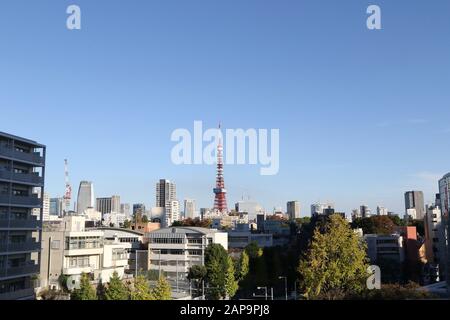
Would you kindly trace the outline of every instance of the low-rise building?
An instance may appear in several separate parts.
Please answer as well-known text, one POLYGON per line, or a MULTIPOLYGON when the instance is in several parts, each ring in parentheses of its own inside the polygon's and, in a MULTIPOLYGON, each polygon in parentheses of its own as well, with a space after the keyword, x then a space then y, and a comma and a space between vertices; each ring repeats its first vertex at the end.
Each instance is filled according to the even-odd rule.
POLYGON ((41 288, 60 288, 62 277, 70 277, 72 281, 77 281, 83 272, 89 274, 94 281, 107 282, 115 270, 121 278, 128 267, 129 251, 131 248, 131 243, 120 242, 118 238, 110 239, 105 239, 105 233, 101 230, 85 230, 85 216, 66 216, 63 221, 59 222, 45 223, 43 227, 42 248, 42 254, 40 272, 41 288))
POLYGON ((376 264, 379 260, 383 260, 387 259, 391 260, 395 262, 402 263, 405 259, 404 244, 402 235, 397 234, 387 235, 367 234, 363 236, 367 244, 367 252, 372 264, 376 264))
POLYGON ((219 244, 223 246, 225 250, 228 250, 228 234, 214 229, 209 229, 197 227, 169 227, 150 232, 145 234, 148 242, 149 270, 155 270, 165 274, 167 278, 170 282, 187 283, 187 276, 190 268, 194 265, 204 265, 206 248, 211 244, 219 244))

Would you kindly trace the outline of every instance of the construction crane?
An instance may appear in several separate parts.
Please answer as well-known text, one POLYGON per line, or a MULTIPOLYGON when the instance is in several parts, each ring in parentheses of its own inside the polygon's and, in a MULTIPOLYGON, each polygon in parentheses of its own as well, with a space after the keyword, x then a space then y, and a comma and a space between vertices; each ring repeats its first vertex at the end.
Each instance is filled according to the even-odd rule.
POLYGON ((64 200, 65 206, 64 215, 67 215, 70 209, 71 200, 72 196, 72 188, 69 181, 68 162, 68 160, 66 159, 64 160, 65 164, 65 187, 64 200))

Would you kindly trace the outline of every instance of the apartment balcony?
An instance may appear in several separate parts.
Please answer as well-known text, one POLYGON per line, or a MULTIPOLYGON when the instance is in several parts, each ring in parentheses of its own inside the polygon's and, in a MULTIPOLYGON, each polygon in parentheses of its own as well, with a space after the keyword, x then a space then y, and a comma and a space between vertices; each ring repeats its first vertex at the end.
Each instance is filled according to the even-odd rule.
POLYGON ((0 300, 9 300, 34 299, 35 295, 35 293, 34 288, 26 288, 28 289, 24 289, 8 292, 0 293, 0 300))
POLYGON ((89 265, 85 266, 75 266, 64 268, 63 269, 63 274, 66 275, 79 275, 83 273, 91 273, 98 269, 96 267, 95 265, 89 265))
POLYGON ((33 241, 26 241, 28 242, 10 243, 0 243, 0 253, 4 253, 9 252, 7 253, 18 252, 29 252, 38 251, 42 248, 41 247, 40 243, 33 241))
POLYGON ((44 181, 43 177, 39 176, 40 175, 36 172, 28 173, 15 173, 11 171, 7 170, 0 170, 0 180, 4 180, 22 183, 30 184, 39 186, 43 185, 44 181))
POLYGON ((45 162, 44 159, 39 153, 33 152, 28 153, 15 150, 9 146, 8 146, 4 144, 0 144, 0 157, 2 156, 4 157, 11 158, 23 161, 29 163, 35 164, 39 166, 43 166, 45 162))
POLYGON ((39 265, 35 264, 31 264, 33 265, 28 265, 16 267, 10 267, 5 269, 1 269, 0 272, 0 278, 16 277, 30 275, 39 273, 39 265))
POLYGON ((0 195, 0 204, 9 205, 29 206, 32 207, 40 207, 42 204, 42 200, 35 195, 31 196, 16 196, 0 195))
POLYGON ((1 219, 0 217, 0 229, 30 229, 35 230, 40 228, 41 226, 41 222, 36 219, 25 219, 27 220, 17 219, 19 220, 13 219, 10 220, 6 219, 1 219))

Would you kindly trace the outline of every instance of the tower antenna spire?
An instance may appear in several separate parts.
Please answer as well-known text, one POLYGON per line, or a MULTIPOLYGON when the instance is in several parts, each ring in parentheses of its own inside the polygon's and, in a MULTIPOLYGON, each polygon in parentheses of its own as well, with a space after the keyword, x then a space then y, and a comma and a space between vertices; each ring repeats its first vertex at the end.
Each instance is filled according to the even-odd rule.
MULTIPOLYGON (((215 195, 214 210, 221 213, 226 213, 227 211, 226 191, 225 187, 223 171, 223 149, 222 140, 220 137, 217 147, 217 166, 216 181, 216 185, 213 191, 215 195)), ((221 124, 219 121, 219 130, 221 130, 221 124)))

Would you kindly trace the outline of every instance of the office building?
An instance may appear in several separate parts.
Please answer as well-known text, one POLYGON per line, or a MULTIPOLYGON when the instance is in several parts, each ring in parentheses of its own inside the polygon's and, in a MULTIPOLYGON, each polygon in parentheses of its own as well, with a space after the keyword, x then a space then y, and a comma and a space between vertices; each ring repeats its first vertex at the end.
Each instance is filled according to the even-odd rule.
POLYGON ((381 260, 385 260, 388 259, 399 264, 403 263, 405 259, 405 254, 403 237, 399 234, 386 235, 368 234, 363 236, 367 244, 367 252, 369 257, 372 264, 375 264, 381 260))
POLYGON ((41 228, 43 216, 43 203, 44 187, 46 147, 34 141, 0 132, 0 300, 34 299, 35 295, 36 279, 39 274, 41 239, 41 228), (37 208, 37 216, 32 214, 37 208))
POLYGON ((388 215, 388 209, 386 208, 381 206, 377 206, 377 215, 379 216, 388 215))
MULTIPOLYGON (((330 203, 316 203, 311 205, 311 215, 312 217, 320 215, 323 215, 325 210, 327 209, 332 209, 334 208, 334 204, 330 203)), ((327 210, 329 211, 331 210, 327 210)))
POLYGON ((131 219, 132 215, 131 211, 130 204, 126 203, 127 204, 121 204, 120 207, 120 213, 125 214, 125 216, 128 218, 126 219, 131 219))
POLYGON ((98 198, 96 200, 96 205, 97 211, 101 212, 103 214, 102 215, 110 213, 120 213, 121 207, 120 200, 120 196, 115 195, 115 196, 110 197, 98 198))
POLYGON ((49 214, 52 216, 61 216, 63 215, 64 203, 64 199, 62 198, 50 198, 50 203, 49 214))
POLYGON ((194 219, 195 216, 196 204, 195 200, 191 199, 185 199, 184 202, 184 218, 186 219, 191 218, 189 219, 194 219))
POLYGON ((370 208, 366 205, 361 205, 360 208, 361 217, 364 218, 369 218, 371 216, 371 212, 370 208))
POLYGON ((300 218, 300 202, 298 201, 290 201, 288 202, 287 203, 287 211, 286 211, 288 215, 290 220, 294 220, 295 219, 300 218))
POLYGON ((424 196, 422 191, 409 191, 405 193, 405 211, 408 215, 408 210, 410 209, 414 209, 415 211, 415 219, 422 220, 423 220, 425 215, 424 196))
POLYGON ((88 208, 95 208, 95 204, 94 191, 93 183, 89 181, 81 181, 79 187, 77 201, 77 213, 81 215, 88 208))
POLYGON ((258 214, 264 213, 264 209, 258 202, 249 200, 242 200, 235 203, 235 211, 239 213, 247 213, 249 221, 256 221, 256 218, 258 214))

